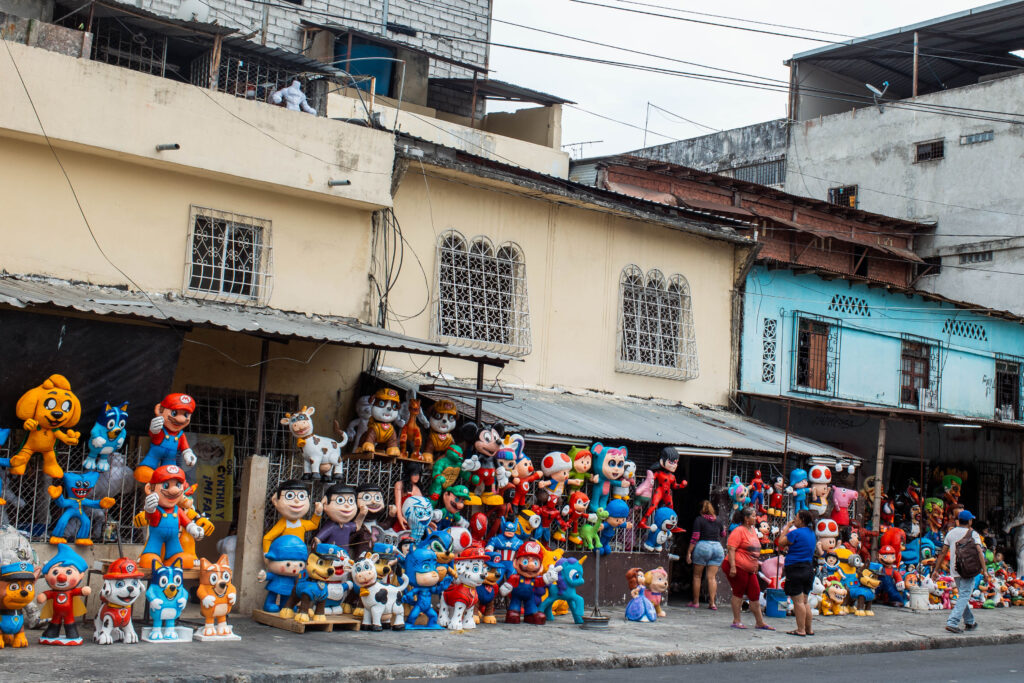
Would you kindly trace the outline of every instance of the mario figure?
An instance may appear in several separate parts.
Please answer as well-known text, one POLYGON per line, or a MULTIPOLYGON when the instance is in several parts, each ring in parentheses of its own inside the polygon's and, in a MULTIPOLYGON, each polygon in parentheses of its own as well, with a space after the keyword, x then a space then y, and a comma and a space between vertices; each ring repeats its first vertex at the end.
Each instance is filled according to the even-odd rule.
POLYGON ((85 605, 81 596, 87 596, 92 592, 88 586, 80 586, 88 566, 84 559, 79 556, 70 545, 60 544, 55 556, 42 567, 43 577, 49 588, 38 595, 37 600, 45 605, 40 615, 40 619, 50 619, 49 624, 40 637, 39 642, 46 645, 56 645, 73 646, 82 645, 83 641, 77 630, 76 618, 85 614, 85 605), (62 627, 65 635, 61 636, 62 627))
POLYGON ((149 451, 134 472, 135 479, 141 483, 148 483, 157 467, 177 464, 177 455, 181 453, 185 467, 190 467, 196 464, 196 457, 188 444, 184 431, 189 425, 195 406, 195 400, 185 393, 174 393, 166 396, 154 409, 155 417, 151 420, 149 429, 151 444, 149 451))
POLYGON ((553 566, 541 576, 544 551, 543 545, 535 541, 527 541, 517 550, 514 560, 514 573, 507 577, 499 590, 501 595, 509 597, 505 623, 518 624, 521 618, 527 623, 541 625, 545 624, 545 614, 539 611, 540 601, 549 586, 556 582, 561 570, 561 566, 553 566))
POLYGON ((145 487, 146 495, 144 506, 145 518, 150 528, 149 536, 139 561, 140 566, 150 569, 155 559, 167 566, 184 553, 179 538, 181 528, 198 541, 204 537, 205 531, 195 522, 190 519, 183 504, 185 496, 186 480, 184 472, 177 466, 172 464, 158 467, 145 487))
POLYGON ((905 586, 902 574, 897 568, 897 552, 895 548, 889 545, 885 545, 880 548, 878 558, 882 565, 882 570, 880 574, 881 583, 876 593, 878 598, 892 606, 903 607, 906 601, 904 594, 905 586))

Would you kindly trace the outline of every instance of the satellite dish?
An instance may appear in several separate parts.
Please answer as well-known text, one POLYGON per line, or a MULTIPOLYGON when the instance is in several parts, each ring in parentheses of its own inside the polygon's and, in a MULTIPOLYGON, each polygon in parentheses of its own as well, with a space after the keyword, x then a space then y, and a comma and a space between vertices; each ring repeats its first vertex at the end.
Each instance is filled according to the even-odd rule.
POLYGON ((889 86, 889 82, 884 80, 883 87, 881 90, 869 83, 865 83, 865 85, 872 94, 873 101, 878 108, 880 113, 884 113, 884 105, 880 100, 885 94, 889 86))
POLYGON ((180 20, 204 23, 208 22, 209 7, 198 0, 183 0, 175 13, 175 17, 180 20))

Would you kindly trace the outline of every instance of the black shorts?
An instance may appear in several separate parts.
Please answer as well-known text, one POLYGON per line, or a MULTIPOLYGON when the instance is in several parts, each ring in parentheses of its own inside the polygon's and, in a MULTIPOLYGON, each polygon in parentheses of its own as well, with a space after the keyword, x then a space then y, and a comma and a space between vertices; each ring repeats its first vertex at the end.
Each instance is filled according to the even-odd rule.
POLYGON ((792 565, 784 564, 785 580, 784 591, 786 595, 791 597, 802 594, 806 595, 810 593, 813 587, 814 571, 813 566, 809 563, 799 563, 792 565))

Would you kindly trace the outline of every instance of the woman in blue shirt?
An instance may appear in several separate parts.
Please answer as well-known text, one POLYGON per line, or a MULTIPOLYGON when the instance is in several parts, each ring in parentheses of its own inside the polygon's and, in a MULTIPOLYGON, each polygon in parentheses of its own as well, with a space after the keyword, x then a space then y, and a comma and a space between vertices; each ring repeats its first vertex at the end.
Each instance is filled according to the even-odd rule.
POLYGON ((814 572, 813 563, 816 544, 815 534, 811 528, 814 518, 810 510, 801 510, 794 519, 788 522, 781 531, 777 542, 780 551, 786 551, 784 592, 792 599, 797 625, 796 629, 787 633, 797 636, 815 635, 812 629, 812 614, 807 600, 813 584, 814 572))

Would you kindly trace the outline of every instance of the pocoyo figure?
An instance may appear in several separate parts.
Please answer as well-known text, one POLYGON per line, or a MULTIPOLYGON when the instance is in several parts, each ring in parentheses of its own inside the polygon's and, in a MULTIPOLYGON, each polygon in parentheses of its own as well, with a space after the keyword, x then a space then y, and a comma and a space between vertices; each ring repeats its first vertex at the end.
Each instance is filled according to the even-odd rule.
MULTIPOLYGON (((687 484, 686 480, 676 481, 676 473, 679 462, 679 455, 677 450, 667 446, 660 454, 658 463, 648 473, 648 479, 653 478, 650 502, 644 517, 640 524, 642 528, 647 528, 651 516, 662 507, 673 509, 673 491, 685 488, 687 484)), ((641 495, 641 487, 637 486, 637 493, 638 500, 641 495)))
POLYGON ((196 464, 196 457, 189 445, 184 431, 189 426, 195 407, 195 401, 190 395, 182 393, 173 393, 168 395, 154 407, 154 417, 150 422, 149 430, 151 445, 146 455, 134 472, 135 479, 141 483, 148 483, 156 469, 163 466, 176 465, 179 453, 186 468, 196 464))
POLYGON ((429 461, 433 461, 435 455, 444 453, 455 443, 452 434, 456 426, 457 416, 457 408, 455 403, 448 399, 439 399, 433 403, 427 416, 427 420, 429 427, 429 434, 423 447, 422 451, 429 461))
POLYGON ((315 503, 313 516, 308 520, 304 517, 310 510, 310 501, 308 485, 298 480, 288 480, 281 483, 270 499, 272 504, 278 512, 279 518, 275 524, 263 537, 263 553, 268 551, 273 540, 283 535, 293 535, 305 542, 306 534, 319 528, 323 511, 323 501, 315 503))
POLYGON ((764 506, 765 502, 764 491, 767 488, 762 478, 762 474, 760 470, 755 470, 754 476, 747 487, 750 504, 754 507, 758 515, 767 514, 764 506))
POLYGON ((125 429, 128 415, 127 410, 129 403, 125 402, 119 405, 106 404, 104 410, 90 432, 88 447, 88 453, 83 462, 83 469, 104 472, 109 470, 109 457, 122 447, 126 439, 127 433, 125 429))
POLYGON ((184 530, 195 539, 200 540, 205 536, 204 529, 188 517, 187 510, 182 506, 186 493, 186 480, 184 472, 174 464, 157 467, 145 487, 147 495, 144 502, 145 519, 150 529, 148 538, 139 561, 140 566, 148 568, 158 561, 164 565, 180 559, 184 551, 179 539, 180 530, 184 530))
POLYGON ((807 504, 808 488, 808 476, 805 470, 798 468, 791 471, 790 476, 790 484, 786 491, 792 495, 794 500, 794 513, 809 509, 807 504))
POLYGON ((772 481, 772 485, 767 512, 770 517, 781 517, 785 516, 784 503, 785 481, 782 476, 775 476, 772 481))
POLYGON ((610 500, 613 486, 622 486, 625 472, 625 463, 628 455, 626 446, 616 448, 604 446, 600 443, 594 443, 590 449, 595 458, 594 468, 595 472, 589 510, 595 514, 599 508, 606 507, 610 500))
POLYGON ((88 567, 87 563, 68 544, 63 544, 58 547, 57 554, 42 567, 42 577, 49 588, 36 596, 37 601, 45 604, 39 618, 49 620, 49 624, 39 639, 40 644, 74 646, 80 645, 84 642, 78 632, 76 619, 85 614, 86 608, 82 598, 91 594, 91 588, 81 585, 88 567), (63 628, 64 636, 60 635, 63 628))
POLYGON ((747 503, 748 490, 739 477, 734 475, 732 482, 728 488, 728 492, 731 502, 731 513, 734 514, 745 507, 747 503))
POLYGON ((78 545, 92 545, 91 534, 91 520, 86 510, 91 509, 108 509, 116 503, 115 498, 105 497, 97 500, 90 497, 100 476, 98 472, 79 473, 66 472, 63 479, 63 487, 52 485, 48 488, 49 495, 64 512, 54 526, 49 542, 53 544, 67 543, 66 535, 67 524, 73 519, 77 521, 78 526, 74 541, 78 545), (70 497, 64 495, 65 491, 70 497))
POLYGON ((809 494, 808 508, 819 516, 824 515, 827 510, 829 503, 829 496, 831 489, 832 473, 830 468, 822 465, 813 465, 809 472, 808 479, 810 483, 809 494))
POLYGON ((53 374, 39 386, 31 389, 21 396, 16 405, 16 414, 28 436, 16 454, 11 457, 9 473, 15 476, 23 476, 33 454, 41 454, 43 461, 43 473, 57 480, 63 476, 63 470, 57 462, 54 448, 57 441, 69 446, 77 445, 81 434, 71 429, 78 423, 81 415, 81 405, 79 399, 71 390, 69 381, 61 375, 53 374))
POLYGON ((447 575, 447 567, 439 566, 437 554, 429 548, 418 548, 405 557, 405 571, 410 583, 403 597, 403 602, 414 605, 408 615, 406 628, 410 630, 421 629, 439 629, 444 628, 437 623, 438 616, 432 605, 432 595, 444 593, 452 583, 453 577, 447 575), (416 621, 421 614, 427 616, 427 624, 420 626, 416 625, 416 621))
POLYGON ((632 528, 632 523, 627 521, 629 514, 629 508, 627 503, 622 500, 610 500, 607 510, 608 516, 603 520, 599 534, 599 544, 598 551, 600 555, 608 555, 611 551, 611 544, 618 529, 624 526, 627 530, 632 528))
POLYGON ((394 426, 400 415, 400 398, 398 392, 389 388, 382 388, 375 393, 371 411, 371 416, 365 433, 359 436, 358 441, 360 450, 365 453, 374 453, 379 447, 383 447, 385 455, 396 456, 400 454, 398 434, 394 426))
POLYGON ((267 594, 262 609, 266 612, 279 615, 284 619, 294 618, 294 594, 298 579, 304 575, 308 556, 306 545, 301 539, 293 535, 285 535, 277 538, 271 543, 268 550, 264 555, 265 569, 260 571, 257 576, 257 582, 266 583, 267 594))
POLYGON ((149 615, 152 620, 153 627, 143 629, 142 640, 149 642, 191 640, 192 630, 183 627, 180 634, 176 624, 188 602, 188 591, 183 585, 184 576, 180 560, 176 560, 171 564, 165 566, 158 562, 153 565, 150 581, 146 593, 149 615))
POLYGON ((531 624, 542 625, 546 622, 544 613, 539 611, 541 599, 548 586, 556 582, 562 569, 555 564, 541 576, 542 565, 544 557, 544 547, 535 541, 527 541, 516 552, 513 564, 514 572, 506 577, 499 590, 500 594, 509 598, 508 608, 506 614, 506 623, 518 624, 521 620, 531 624))
POLYGON ((652 552, 661 552, 671 538, 672 533, 680 533, 684 530, 677 526, 677 516, 673 508, 661 507, 655 513, 653 522, 643 543, 643 549, 652 552))
POLYGON ((317 110, 309 105, 307 97, 303 91, 299 80, 293 80, 289 86, 279 89, 271 94, 271 103, 279 105, 283 103, 286 109, 293 111, 301 111, 316 116, 317 110))

